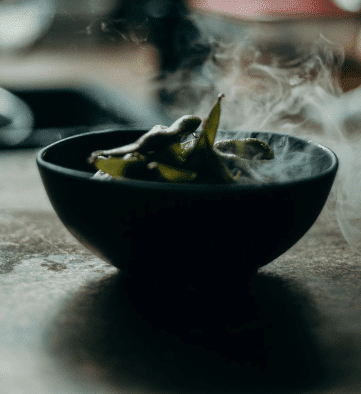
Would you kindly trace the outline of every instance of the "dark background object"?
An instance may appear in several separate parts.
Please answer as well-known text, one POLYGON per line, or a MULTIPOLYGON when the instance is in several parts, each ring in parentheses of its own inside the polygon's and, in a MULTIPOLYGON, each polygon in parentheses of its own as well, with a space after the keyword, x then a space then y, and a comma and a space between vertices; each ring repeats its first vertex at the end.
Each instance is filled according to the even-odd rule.
POLYGON ((152 109, 138 105, 121 92, 108 91, 106 87, 88 86, 80 86, 76 87, 39 89, 12 89, 11 92, 24 101, 32 111, 35 123, 33 132, 27 139, 14 146, 5 146, 1 148, 26 148, 43 147, 64 138, 74 135, 104 129, 133 129, 139 127, 151 127, 155 124, 165 122, 152 109))
POLYGON ((45 146, 58 140, 73 135, 88 132, 95 127, 115 125, 122 127, 131 127, 131 120, 121 117, 106 108, 102 108, 95 98, 88 95, 79 88, 51 88, 36 90, 31 89, 15 90, 11 90, 15 95, 23 100, 29 107, 33 114, 35 123, 33 132, 27 139, 16 145, 12 148, 32 148, 45 146))
POLYGON ((210 52, 210 47, 206 44, 201 44, 201 36, 199 30, 189 18, 189 11, 184 0, 140 0, 138 1, 125 1, 119 8, 114 10, 110 17, 114 22, 115 28, 119 22, 120 24, 128 21, 137 24, 143 24, 149 28, 149 41, 158 48, 160 56, 160 68, 161 72, 173 72, 182 67, 193 67, 201 64, 210 52))
POLYGON ((57 89, 27 90, 19 90, 12 92, 27 103, 35 116, 35 123, 34 127, 37 129, 62 128, 61 129, 80 126, 91 126, 115 122, 119 123, 130 124, 124 119, 120 119, 113 113, 103 108, 93 99, 76 89, 70 89, 61 88, 57 89))
POLYGON ((201 39, 199 30, 189 18, 190 13, 185 0, 139 0, 135 1, 122 1, 107 15, 57 15, 47 33, 35 43, 35 47, 66 47, 70 49, 104 47, 128 41, 139 43, 148 42, 156 46, 159 52, 160 60, 160 69, 165 72, 177 70, 181 67, 198 63, 208 56, 210 49, 207 45, 201 45, 201 39))

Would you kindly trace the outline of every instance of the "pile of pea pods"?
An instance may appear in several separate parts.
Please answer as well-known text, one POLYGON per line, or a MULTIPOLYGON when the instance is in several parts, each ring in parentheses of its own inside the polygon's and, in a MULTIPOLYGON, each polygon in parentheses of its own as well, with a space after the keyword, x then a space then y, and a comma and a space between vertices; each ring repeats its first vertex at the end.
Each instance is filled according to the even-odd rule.
POLYGON ((221 101, 224 95, 220 94, 208 117, 203 123, 202 130, 197 134, 197 130, 202 123, 202 119, 192 115, 186 115, 180 118, 169 127, 161 125, 155 126, 133 143, 109 150, 99 150, 92 153, 88 160, 96 166, 97 172, 94 178, 105 179, 134 179, 178 183, 215 183, 224 184, 257 182, 252 176, 254 168, 265 160, 270 160, 274 158, 274 153, 270 146, 264 142, 253 138, 221 140, 215 143, 221 112, 221 101))

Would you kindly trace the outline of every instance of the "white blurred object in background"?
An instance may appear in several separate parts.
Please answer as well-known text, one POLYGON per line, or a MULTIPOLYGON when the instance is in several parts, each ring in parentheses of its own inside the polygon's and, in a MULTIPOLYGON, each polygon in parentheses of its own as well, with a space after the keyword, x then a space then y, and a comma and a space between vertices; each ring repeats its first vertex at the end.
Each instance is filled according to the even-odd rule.
POLYGON ((359 12, 361 9, 361 0, 333 0, 334 3, 341 8, 346 11, 353 12, 359 12))
POLYGON ((50 26, 55 14, 55 5, 54 0, 6 0, 0 2, 0 52, 11 52, 25 48, 34 43, 50 26))
POLYGON ((10 92, 4 89, 0 88, 0 146, 15 146, 30 136, 33 129, 34 121, 32 112, 26 103, 10 92))

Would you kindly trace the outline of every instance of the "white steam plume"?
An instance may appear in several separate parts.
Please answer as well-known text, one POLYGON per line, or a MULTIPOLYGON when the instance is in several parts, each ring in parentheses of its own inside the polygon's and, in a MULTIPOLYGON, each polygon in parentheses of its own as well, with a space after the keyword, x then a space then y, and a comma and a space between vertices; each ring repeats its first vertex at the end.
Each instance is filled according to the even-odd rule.
POLYGON ((205 119, 220 92, 226 96, 223 102, 220 129, 234 131, 272 131, 305 137, 330 147, 339 158, 339 170, 327 206, 328 210, 337 221, 343 234, 350 245, 361 251, 361 89, 343 95, 338 78, 339 71, 344 59, 343 49, 321 36, 311 43, 294 42, 290 41, 274 42, 252 36, 232 41, 228 36, 223 40, 207 39, 211 49, 209 57, 202 66, 194 69, 185 68, 166 76, 160 87, 162 93, 168 100, 167 111, 175 119, 187 113, 192 113, 205 119))

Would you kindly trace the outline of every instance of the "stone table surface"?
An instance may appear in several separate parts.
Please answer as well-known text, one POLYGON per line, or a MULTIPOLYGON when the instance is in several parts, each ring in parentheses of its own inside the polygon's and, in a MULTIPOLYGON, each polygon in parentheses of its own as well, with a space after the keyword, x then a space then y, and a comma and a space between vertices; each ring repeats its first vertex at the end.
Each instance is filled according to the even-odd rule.
POLYGON ((65 229, 53 211, 42 186, 35 162, 36 150, 1 152, 0 161, 0 251, 0 394, 147 393, 151 392, 208 393, 212 392, 233 393, 359 393, 361 388, 361 257, 345 243, 337 227, 322 215, 304 238, 284 255, 260 270, 252 280, 245 296, 233 301, 228 309, 213 296, 194 301, 192 289, 186 290, 179 303, 170 301, 165 292, 152 299, 152 290, 145 290, 132 299, 130 286, 116 269, 95 257, 78 243, 65 229), (232 319, 225 318, 224 310, 231 311, 232 319), (187 307, 195 313, 189 315, 187 307), (149 298, 155 302, 143 302, 149 298))

